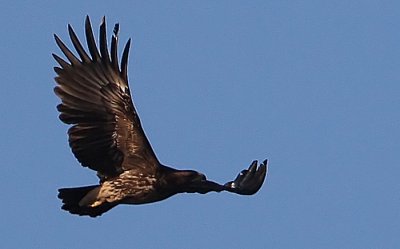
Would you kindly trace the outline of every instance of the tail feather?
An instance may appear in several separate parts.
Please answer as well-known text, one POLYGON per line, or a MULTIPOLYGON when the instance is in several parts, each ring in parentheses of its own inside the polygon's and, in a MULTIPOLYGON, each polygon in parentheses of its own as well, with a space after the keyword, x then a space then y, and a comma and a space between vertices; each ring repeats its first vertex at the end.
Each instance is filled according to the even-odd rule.
POLYGON ((91 186, 80 187, 74 188, 67 188, 59 189, 58 198, 62 200, 63 204, 62 209, 67 211, 73 214, 82 215, 80 216, 86 215, 92 217, 100 216, 101 215, 117 205, 119 203, 103 203, 97 206, 93 207, 86 205, 80 205, 81 200, 87 196, 93 190, 99 187, 99 185, 93 185, 91 186))

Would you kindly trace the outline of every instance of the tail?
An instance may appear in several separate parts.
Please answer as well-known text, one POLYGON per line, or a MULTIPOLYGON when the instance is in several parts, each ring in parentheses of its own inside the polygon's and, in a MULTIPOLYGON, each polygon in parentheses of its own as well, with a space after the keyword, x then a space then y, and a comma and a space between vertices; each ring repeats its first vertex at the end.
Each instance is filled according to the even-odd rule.
POLYGON ((100 185, 93 185, 91 186, 80 187, 74 188, 67 188, 59 189, 58 198, 62 200, 63 204, 62 209, 67 211, 72 214, 76 214, 82 216, 86 215, 92 217, 99 216, 116 206, 119 203, 107 203, 107 202, 97 205, 93 207, 89 205, 84 205, 91 199, 95 201, 100 185))

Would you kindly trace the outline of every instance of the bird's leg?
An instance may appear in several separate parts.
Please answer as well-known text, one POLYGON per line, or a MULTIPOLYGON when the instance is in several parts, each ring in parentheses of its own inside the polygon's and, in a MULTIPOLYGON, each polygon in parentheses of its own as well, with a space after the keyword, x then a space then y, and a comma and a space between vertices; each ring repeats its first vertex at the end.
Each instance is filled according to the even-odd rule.
POLYGON ((191 182, 186 188, 183 192, 192 193, 199 193, 204 194, 212 191, 216 192, 227 191, 242 195, 251 195, 256 193, 261 187, 266 176, 267 172, 267 160, 265 160, 257 169, 258 161, 253 161, 249 168, 243 171, 238 175, 234 181, 227 182, 226 184, 222 185, 212 181, 205 179, 204 174, 203 176, 204 178, 198 181, 191 182))
POLYGON ((212 181, 207 180, 203 180, 201 181, 192 183, 188 189, 184 192, 191 193, 196 193, 205 194, 212 191, 216 192, 220 192, 227 189, 222 185, 212 181))
POLYGON ((266 176, 267 172, 267 159, 257 168, 257 161, 253 161, 249 168, 247 170, 243 170, 236 178, 234 181, 227 182, 224 186, 226 191, 227 191, 243 195, 251 195, 256 193, 261 187, 266 176))

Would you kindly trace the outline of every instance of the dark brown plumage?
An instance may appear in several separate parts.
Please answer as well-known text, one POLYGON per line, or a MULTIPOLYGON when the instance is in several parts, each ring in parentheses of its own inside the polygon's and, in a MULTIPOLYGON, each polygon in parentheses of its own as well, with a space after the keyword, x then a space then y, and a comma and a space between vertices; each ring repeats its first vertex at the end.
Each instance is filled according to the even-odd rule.
POLYGON ((100 28, 99 50, 95 42, 89 18, 86 16, 85 31, 89 55, 83 48, 72 28, 68 26, 69 34, 73 45, 78 54, 79 58, 72 53, 55 34, 55 41, 69 62, 54 54, 53 56, 60 66, 53 68, 57 74, 55 92, 62 102, 57 106, 61 121, 72 126, 68 131, 70 146, 74 155, 82 165, 96 171, 100 179, 100 184, 91 186, 59 189, 59 197, 63 203, 62 208, 73 214, 84 215, 95 217, 105 212, 119 204, 140 204, 159 201, 178 193, 201 193, 227 191, 243 195, 252 195, 259 190, 265 178, 267 171, 267 160, 257 168, 257 161, 253 161, 249 168, 241 172, 236 179, 223 185, 207 180, 203 174, 190 170, 177 170, 163 165, 159 162, 146 137, 133 104, 128 84, 127 67, 130 39, 124 48, 120 66, 117 57, 118 34, 119 24, 115 25, 110 52, 108 51, 105 19, 103 18, 100 28))

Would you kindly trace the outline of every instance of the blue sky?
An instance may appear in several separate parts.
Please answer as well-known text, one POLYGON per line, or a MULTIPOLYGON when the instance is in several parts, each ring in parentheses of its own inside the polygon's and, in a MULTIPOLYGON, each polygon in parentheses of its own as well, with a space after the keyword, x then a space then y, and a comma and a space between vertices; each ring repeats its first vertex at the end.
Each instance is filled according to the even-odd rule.
POLYGON ((1 133, 0 153, 3 171, 0 177, 1 201, 0 226, 3 248, 316 248, 399 248, 400 214, 400 115, 400 3, 396 1, 125 1, 118 2, 100 1, 37 1, 33 4, 27 1, 5 3, 0 10, 1 29, 0 64, 2 80, 0 93, 1 133), (85 14, 90 14, 96 34, 102 16, 106 14, 109 32, 116 21, 121 25, 120 42, 132 38, 129 72, 132 94, 146 132, 159 158, 163 163, 179 168, 195 169, 222 183, 231 180, 254 159, 270 159, 269 176, 260 192, 249 197, 226 193, 202 195, 179 195, 162 202, 139 206, 120 206, 96 219, 74 216, 60 210, 60 202, 56 197, 58 188, 93 184, 97 182, 94 172, 79 166, 67 145, 66 126, 59 122, 55 106, 60 102, 53 93, 54 79, 52 52, 60 53, 53 39, 54 32, 70 45, 67 35, 67 23, 71 24, 82 39, 85 14))

